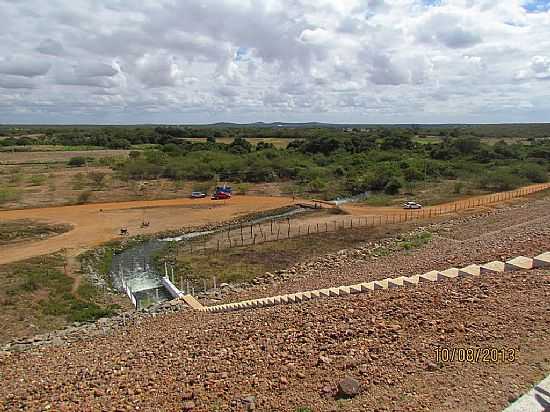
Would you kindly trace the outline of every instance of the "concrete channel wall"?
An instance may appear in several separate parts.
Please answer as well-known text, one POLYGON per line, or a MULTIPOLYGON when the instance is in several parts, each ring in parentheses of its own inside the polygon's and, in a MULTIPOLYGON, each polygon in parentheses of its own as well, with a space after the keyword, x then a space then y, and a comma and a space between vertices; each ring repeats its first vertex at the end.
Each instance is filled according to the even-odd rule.
POLYGON ((162 276, 161 281, 163 285, 169 292, 173 298, 179 298, 184 296, 184 293, 183 293, 172 283, 168 277, 163 277, 162 276))

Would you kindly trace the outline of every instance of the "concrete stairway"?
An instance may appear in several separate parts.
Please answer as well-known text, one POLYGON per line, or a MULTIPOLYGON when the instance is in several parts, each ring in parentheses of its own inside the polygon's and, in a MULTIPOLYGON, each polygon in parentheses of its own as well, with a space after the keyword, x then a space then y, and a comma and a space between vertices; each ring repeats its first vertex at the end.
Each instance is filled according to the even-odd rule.
POLYGON ((550 267, 550 252, 545 252, 533 258, 519 256, 505 262, 494 261, 479 265, 474 264, 461 268, 451 268, 441 271, 434 270, 420 275, 402 276, 352 285, 315 290, 258 299, 249 300, 221 305, 206 307, 193 305, 195 309, 206 312, 212 312, 216 313, 294 303, 298 303, 314 299, 325 298, 372 292, 379 289, 389 289, 401 287, 410 287, 432 282, 439 282, 451 279, 473 276, 481 276, 519 270, 529 270, 537 268, 550 267))

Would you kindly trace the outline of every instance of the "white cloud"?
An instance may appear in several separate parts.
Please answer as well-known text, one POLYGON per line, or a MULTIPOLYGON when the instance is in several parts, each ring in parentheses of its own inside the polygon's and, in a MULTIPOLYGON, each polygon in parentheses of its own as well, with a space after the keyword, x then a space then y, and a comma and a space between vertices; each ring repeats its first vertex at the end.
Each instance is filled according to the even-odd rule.
POLYGON ((86 0, 16 1, 0 0, 0 13, 4 16, 0 34, 0 87, 3 102, 0 106, 0 122, 84 121, 137 122, 190 122, 275 120, 345 122, 392 122, 541 121, 550 104, 550 92, 539 84, 550 77, 550 11, 525 0, 441 0, 432 5, 423 0, 190 0, 183 2, 168 0, 86 0))
POLYGON ((38 58, 23 56, 19 56, 15 57, 10 57, 0 60, 0 73, 17 76, 34 77, 44 75, 48 72, 51 66, 48 62, 38 58))

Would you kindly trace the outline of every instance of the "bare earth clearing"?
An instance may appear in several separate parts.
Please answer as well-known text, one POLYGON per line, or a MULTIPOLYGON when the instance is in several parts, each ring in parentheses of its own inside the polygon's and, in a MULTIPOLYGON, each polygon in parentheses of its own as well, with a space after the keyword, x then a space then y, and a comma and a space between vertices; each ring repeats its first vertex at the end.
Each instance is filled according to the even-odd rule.
POLYGON ((71 249, 73 255, 89 248, 119 237, 120 227, 127 227, 130 235, 149 234, 183 227, 198 226, 231 220, 236 217, 266 210, 278 208, 292 204, 292 199, 281 197, 243 197, 234 197, 229 201, 212 201, 208 199, 195 200, 187 199, 109 203, 22 210, 0 211, 0 220, 5 221, 25 218, 36 219, 52 224, 68 223, 74 226, 73 230, 50 239, 2 247, 0 254, 0 265, 65 249, 71 249), (140 227, 144 219, 150 221, 150 227, 145 228, 140 227))
MULTIPOLYGON (((203 225, 224 222, 244 215, 291 205, 296 201, 290 198, 275 197, 237 196, 228 201, 222 201, 182 199, 109 203, 22 210, 0 211, 0 220, 33 219, 40 220, 52 224, 70 224, 75 228, 71 231, 49 239, 3 247, 0 253, 0 264, 8 263, 65 249, 71 249, 74 256, 85 250, 118 237, 120 228, 124 227, 128 228, 130 235, 149 234, 185 227, 197 227, 203 225), (143 220, 150 221, 150 227, 140 228, 143 220)), ((392 218, 404 216, 406 212, 398 208, 376 208, 365 206, 344 206, 344 211, 356 216, 376 216, 392 218)), ((428 216, 430 212, 443 209, 451 213, 469 205, 473 208, 478 198, 470 198, 406 213, 410 215, 428 216)), ((326 216, 317 218, 313 223, 323 224, 342 218, 341 216, 326 216)))

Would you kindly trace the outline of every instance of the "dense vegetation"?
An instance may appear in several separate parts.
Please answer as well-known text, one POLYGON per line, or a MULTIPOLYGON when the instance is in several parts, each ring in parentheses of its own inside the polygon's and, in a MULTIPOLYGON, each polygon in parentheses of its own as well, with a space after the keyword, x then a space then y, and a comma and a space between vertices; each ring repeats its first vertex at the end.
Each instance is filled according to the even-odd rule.
MULTIPOLYGON (((382 191, 390 195, 413 188, 416 182, 423 181, 457 180, 456 191, 460 192, 463 182, 475 183, 477 187, 489 190, 505 190, 532 182, 543 182, 547 180, 550 162, 550 133, 548 125, 436 126, 413 126, 404 127, 307 128, 271 127, 127 127, 38 128, 31 130, 5 131, 11 136, 0 141, 2 145, 15 144, 50 144, 135 149, 127 162, 111 164, 123 179, 155 179, 161 177, 178 180, 257 182, 289 182, 295 192, 309 191, 323 194, 327 197, 371 191, 382 191), (269 141, 253 145, 246 139, 251 137, 288 139, 287 148, 275 148, 269 141), (514 136, 529 139, 508 141, 499 140, 491 144, 481 138, 485 130, 495 137, 500 128, 507 137, 514 136), (43 134, 38 137, 21 137, 24 133, 43 134), (218 139, 232 137, 231 143, 220 143, 218 139), (204 138, 198 142, 188 138, 204 138), (527 132, 519 136, 522 128, 527 132)), ((83 159, 72 159, 71 165, 78 166, 83 159)))

